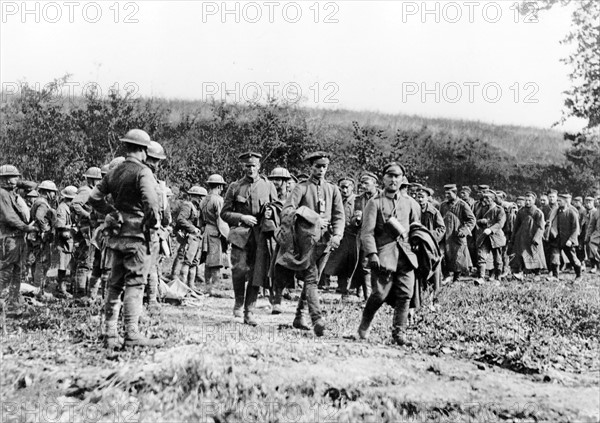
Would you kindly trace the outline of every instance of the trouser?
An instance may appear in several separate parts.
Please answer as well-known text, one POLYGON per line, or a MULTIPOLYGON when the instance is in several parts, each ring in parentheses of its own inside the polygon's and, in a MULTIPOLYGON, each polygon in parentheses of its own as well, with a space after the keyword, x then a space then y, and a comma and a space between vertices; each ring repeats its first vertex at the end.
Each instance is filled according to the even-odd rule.
POLYGON ((126 337, 130 339, 139 336, 139 320, 142 310, 143 292, 151 262, 151 257, 147 250, 147 246, 144 241, 134 238, 120 238, 112 244, 113 260, 105 307, 105 331, 108 336, 116 336, 121 304, 121 297, 123 293, 123 314, 125 326, 126 337))
POLYGON ((52 245, 49 243, 41 243, 33 247, 32 251, 34 258, 32 266, 33 286, 44 289, 46 280, 46 275, 51 266, 51 261, 52 245))
POLYGON ((271 299, 272 305, 279 305, 282 303, 283 291, 286 287, 293 287, 295 283, 294 280, 294 272, 278 264, 275 264, 272 283, 273 283, 273 294, 271 299))
POLYGON ((22 234, 17 236, 9 236, 0 238, 0 300, 4 300, 11 305, 18 303, 19 299, 20 286, 21 282, 21 267, 23 262, 25 251, 25 241, 22 234))
MULTIPOLYGON (((182 264, 181 269, 181 280, 191 288, 195 288, 195 280, 201 254, 201 248, 202 240, 200 236, 193 235, 189 234, 183 243, 181 244, 177 254, 178 258, 182 264)), ((177 277, 180 275, 174 272, 178 269, 174 269, 173 277, 177 277)))
POLYGON ((392 326, 392 335, 396 336, 402 332, 407 326, 409 305, 414 292, 415 277, 413 267, 407 259, 400 257, 396 272, 391 273, 373 270, 372 277, 374 282, 373 286, 373 290, 364 308, 361 324, 361 329, 367 331, 376 313, 385 301, 394 307, 394 314, 392 326))
POLYGON ((560 267, 561 263, 561 252, 564 254, 573 267, 577 276, 580 276, 581 272, 581 263, 577 257, 574 246, 569 247, 565 246, 561 246, 554 244, 551 248, 551 270, 554 276, 558 276, 558 271, 560 267))
POLYGON ((499 277, 502 270, 503 265, 502 252, 502 248, 492 248, 489 240, 490 239, 486 240, 478 247, 477 256, 480 277, 485 277, 485 270, 487 266, 488 261, 490 254, 492 257, 494 269, 499 277))
POLYGON ((582 244, 578 247, 576 249, 576 255, 580 262, 584 264, 587 259, 586 249, 584 246, 582 241, 582 244))
POLYGON ((245 313, 253 313, 258 296, 260 286, 264 286, 264 281, 260 281, 260 283, 254 286, 253 276, 255 264, 252 249, 254 244, 251 243, 243 249, 236 246, 232 246, 231 254, 232 268, 232 280, 235 299, 235 308, 240 310, 243 306, 245 313))
POLYGON ((93 266, 95 248, 88 239, 81 238, 78 245, 76 246, 73 257, 76 267, 73 290, 73 294, 77 296, 84 296, 86 293, 88 279, 93 266))
POLYGON ((600 265, 600 244, 596 244, 591 242, 588 242, 587 246, 588 250, 588 254, 591 266, 596 266, 600 265))
POLYGON ((149 303, 156 303, 158 300, 159 269, 159 261, 160 242, 157 237, 151 244, 150 267, 148 275, 148 282, 146 290, 147 295, 149 303))
POLYGON ((311 260, 311 265, 305 270, 298 272, 298 278, 304 281, 301 297, 298 303, 298 307, 301 311, 304 299, 306 300, 313 325, 321 319, 321 313, 319 301, 318 284, 322 271, 329 257, 330 253, 329 251, 319 254, 319 248, 315 248, 313 254, 317 255, 314 260, 311 260))

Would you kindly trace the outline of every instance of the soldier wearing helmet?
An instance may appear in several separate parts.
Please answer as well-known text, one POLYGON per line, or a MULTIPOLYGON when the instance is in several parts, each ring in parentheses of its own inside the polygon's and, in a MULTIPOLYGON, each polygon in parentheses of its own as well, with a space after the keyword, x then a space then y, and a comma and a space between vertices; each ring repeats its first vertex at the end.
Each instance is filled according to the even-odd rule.
POLYGON ((241 317, 244 308, 244 323, 251 325, 258 325, 253 315, 260 287, 268 287, 268 272, 270 261, 267 241, 262 233, 262 225, 264 218, 265 206, 278 199, 275 187, 267 178, 259 173, 261 154, 250 152, 238 156, 244 167, 245 177, 231 184, 226 192, 221 217, 231 227, 229 240, 232 244, 231 258, 232 262, 232 274, 235 302, 233 313, 237 317, 241 317))
POLYGON ((205 262, 205 272, 204 276, 207 290, 210 294, 213 285, 221 282, 221 268, 225 266, 223 253, 227 251, 228 245, 227 238, 229 235, 229 226, 223 220, 220 215, 223 207, 224 201, 221 195, 226 185, 222 175, 214 174, 209 176, 207 181, 208 191, 208 195, 201 200, 199 207, 201 219, 204 226, 204 233, 202 245, 202 258, 201 262, 205 262))
POLYGON ((277 191, 278 199, 283 202, 286 200, 289 192, 288 189, 288 180, 292 179, 290 174, 288 170, 281 167, 277 167, 272 170, 268 177, 275 187, 277 191))
POLYGON ((76 266, 74 287, 72 292, 78 297, 85 297, 89 278, 89 284, 92 289, 99 283, 100 274, 91 274, 96 250, 92 243, 92 237, 94 230, 98 225, 98 218, 94 213, 89 201, 89 197, 93 188, 99 184, 102 178, 101 169, 97 167, 90 167, 84 174, 86 183, 79 188, 75 197, 72 201, 71 206, 73 213, 73 219, 76 225, 74 261, 76 266))
POLYGON ((173 266, 172 277, 179 278, 191 288, 195 290, 195 280, 202 250, 201 249, 202 238, 199 208, 202 198, 208 194, 205 188, 198 186, 193 186, 187 191, 188 199, 181 204, 179 212, 177 216, 175 228, 180 246, 173 266))
POLYGON ((74 249, 73 232, 73 224, 70 205, 77 192, 76 186, 68 186, 60 192, 61 200, 56 210, 55 236, 55 242, 59 255, 57 281, 57 286, 54 294, 56 297, 67 298, 71 297, 66 288, 66 273, 67 269, 71 269, 72 259, 74 249))
POLYGON ((34 202, 31 209, 31 218, 32 222, 38 230, 37 233, 33 233, 28 236, 29 243, 34 260, 32 265, 33 285, 41 288, 43 293, 45 285, 46 274, 50 267, 51 263, 51 254, 53 249, 54 233, 54 227, 56 212, 52 205, 58 191, 54 181, 45 180, 40 183, 37 188, 39 195, 34 202))
POLYGON ((147 150, 151 141, 149 135, 143 130, 135 129, 130 131, 120 140, 124 145, 127 157, 123 163, 111 170, 101 182, 91 192, 89 202, 99 213, 106 215, 106 221, 110 223, 108 245, 112 252, 112 270, 106 297, 104 335, 106 348, 113 349, 119 346, 118 333, 119 312, 121 307, 121 296, 123 296, 123 314, 125 326, 125 346, 158 346, 162 341, 145 338, 139 330, 139 320, 143 307, 143 293, 151 263, 150 257, 151 241, 159 224, 160 214, 155 179, 149 167, 144 164, 147 158, 147 150), (107 203, 106 198, 110 194, 115 205, 107 203))
POLYGON ((15 189, 18 184, 20 173, 13 165, 1 165, 0 170, 0 306, 4 307, 6 302, 9 313, 20 314, 19 296, 21 267, 24 256, 25 242, 24 233, 36 231, 35 227, 29 225, 25 215, 19 205, 15 189))

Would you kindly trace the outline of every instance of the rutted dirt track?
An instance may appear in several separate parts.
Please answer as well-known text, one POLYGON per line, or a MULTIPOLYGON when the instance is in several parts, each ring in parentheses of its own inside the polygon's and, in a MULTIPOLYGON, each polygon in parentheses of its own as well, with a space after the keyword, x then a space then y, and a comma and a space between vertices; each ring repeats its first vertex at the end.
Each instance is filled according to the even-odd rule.
MULTIPOLYGON (((133 350, 106 355, 95 336, 100 323, 99 316, 93 314, 80 322, 82 309, 74 309, 70 319, 73 326, 9 336, 2 348, 2 383, 3 421, 397 421, 600 421, 600 391, 598 369, 591 369, 578 373, 548 369, 536 374, 524 374, 464 357, 461 353, 440 343, 440 350, 423 350, 417 345, 399 348, 389 342, 390 308, 383 308, 377 316, 371 341, 358 341, 353 338, 362 305, 357 302, 342 304, 336 294, 325 293, 322 300, 331 328, 324 340, 292 328, 294 301, 286 301, 283 315, 271 316, 267 299, 260 298, 258 314, 261 326, 253 329, 231 316, 232 298, 204 297, 201 301, 181 306, 164 306, 159 317, 148 317, 145 326, 148 333, 166 337, 167 345, 155 351, 133 350), (48 404, 59 405, 51 409, 48 404)), ((230 297, 231 291, 220 291, 223 297, 230 297)))

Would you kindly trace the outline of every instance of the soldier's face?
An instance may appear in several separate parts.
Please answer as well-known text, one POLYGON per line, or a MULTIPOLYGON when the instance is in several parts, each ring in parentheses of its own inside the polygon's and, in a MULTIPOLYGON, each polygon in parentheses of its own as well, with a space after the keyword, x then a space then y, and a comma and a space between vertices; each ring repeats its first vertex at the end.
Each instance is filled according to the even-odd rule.
POLYGON ((353 190, 353 184, 347 181, 345 181, 340 184, 339 188, 343 198, 346 198, 350 196, 353 190))
POLYGON ((450 190, 445 192, 445 196, 446 200, 451 201, 457 198, 457 195, 455 191, 450 190))
POLYGON ((557 203, 560 208, 564 208, 567 204, 567 201, 565 199, 561 198, 557 198, 557 203))
POLYGON ((245 165, 245 175, 249 177, 254 178, 258 176, 260 169, 260 165, 256 163, 248 163, 246 164, 245 165))
POLYGON ((461 191, 458 195, 460 199, 465 200, 469 198, 469 196, 467 192, 465 191, 461 191))
POLYGON ((588 210, 590 210, 594 208, 594 201, 592 200, 586 200, 584 204, 584 207, 588 210))
POLYGON ((533 196, 528 195, 526 196, 525 197, 525 206, 527 207, 531 207, 535 202, 535 200, 533 196))
POLYGON ((416 198, 417 202, 422 206, 424 206, 427 204, 428 200, 428 196, 423 192, 418 192, 416 198))
POLYGON ((523 200, 517 200, 516 202, 517 206, 519 209, 523 207, 525 205, 525 201, 523 200))
POLYGON ((311 166, 311 168, 312 176, 319 179, 324 178, 325 175, 328 169, 328 163, 323 160, 315 160, 311 166))
POLYGON ((547 196, 544 196, 540 197, 540 203, 543 207, 544 206, 548 204, 548 198, 547 196))
POLYGON ((578 200, 573 200, 573 205, 576 207, 580 207, 582 204, 582 202, 578 200))
POLYGON ((286 182, 287 192, 291 192, 294 188, 296 186, 296 182, 292 179, 291 179, 286 182))
POLYGON ((487 207, 489 207, 493 204, 493 200, 491 198, 487 197, 483 197, 482 200, 483 205, 487 207))
POLYGON ((278 190, 283 186, 284 182, 284 180, 275 178, 271 180, 273 184, 278 190))
POLYGON ((375 193, 376 189, 377 189, 375 181, 371 178, 367 177, 362 180, 361 180, 360 184, 361 192, 375 193))
POLYGON ((19 177, 17 176, 11 176, 9 177, 4 177, 0 178, 0 182, 2 183, 2 187, 10 191, 15 189, 17 185, 19 177))
POLYGON ((386 173, 383 178, 383 181, 384 189, 388 192, 392 193, 398 191, 403 178, 403 175, 394 174, 390 173, 386 173))
POLYGON ((549 193, 551 194, 548 194, 548 201, 550 205, 554 205, 557 204, 557 200, 558 200, 557 194, 553 193, 549 193))

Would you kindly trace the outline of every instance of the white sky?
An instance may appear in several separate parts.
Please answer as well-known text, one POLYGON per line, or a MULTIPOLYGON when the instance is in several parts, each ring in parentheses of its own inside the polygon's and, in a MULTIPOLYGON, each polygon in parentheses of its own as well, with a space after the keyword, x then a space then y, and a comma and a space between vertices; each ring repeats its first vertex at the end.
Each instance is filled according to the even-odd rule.
MULTIPOLYGON (((122 88, 127 84, 140 95, 172 98, 205 99, 212 90, 217 99, 225 96, 223 87, 234 92, 227 96, 230 101, 254 97, 258 86, 264 97, 274 83, 279 96, 284 85, 291 87, 285 98, 295 101, 298 87, 303 98, 301 105, 325 108, 343 108, 484 121, 494 123, 548 127, 560 118, 564 98, 562 92, 569 87, 568 68, 558 60, 567 55, 570 48, 558 44, 570 28, 570 9, 559 6, 537 16, 537 22, 524 23, 535 16, 515 16, 515 1, 420 1, 252 2, 150 1, 46 2, 1 0, 0 7, 2 14, 0 36, 0 79, 6 93, 19 81, 42 84, 70 72, 78 94, 89 81, 97 82, 104 93, 116 83, 122 88), (239 14, 221 15, 225 6, 239 14), (257 10, 263 15, 256 23, 247 22, 257 17, 257 10), (303 12, 297 23, 293 23, 297 10, 303 12), (137 23, 125 23, 129 14, 137 23), (423 17, 424 7, 434 12, 423 17), (487 99, 481 90, 488 83, 487 99), (423 98, 422 88, 432 91, 423 98), (527 94, 538 103, 525 101, 527 94), (97 9, 102 13, 94 24, 97 9), (327 17, 338 22, 324 23, 327 17), (31 13, 23 15, 24 5, 31 13), (456 20, 458 10, 463 16, 456 20)), ((582 122, 571 122, 566 128, 579 128, 582 122)))

